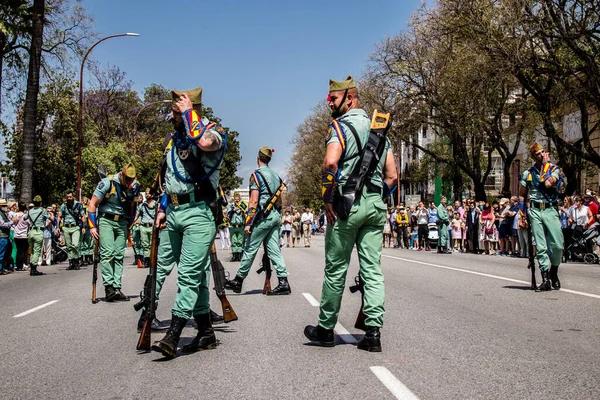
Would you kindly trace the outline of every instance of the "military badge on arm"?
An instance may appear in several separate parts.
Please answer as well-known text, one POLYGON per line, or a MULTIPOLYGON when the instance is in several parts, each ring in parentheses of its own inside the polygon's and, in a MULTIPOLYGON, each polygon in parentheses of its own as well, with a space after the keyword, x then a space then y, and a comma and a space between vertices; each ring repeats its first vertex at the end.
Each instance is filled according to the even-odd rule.
POLYGON ((329 171, 322 172, 322 198, 325 203, 333 203, 333 196, 335 191, 337 187, 338 179, 337 175, 329 171))

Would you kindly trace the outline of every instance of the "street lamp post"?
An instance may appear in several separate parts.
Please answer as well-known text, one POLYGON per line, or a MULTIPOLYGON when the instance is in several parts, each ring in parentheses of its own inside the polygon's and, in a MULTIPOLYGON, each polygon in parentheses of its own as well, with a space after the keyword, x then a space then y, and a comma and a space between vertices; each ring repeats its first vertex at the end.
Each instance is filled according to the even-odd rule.
POLYGON ((120 34, 110 35, 99 40, 90 47, 85 54, 82 60, 80 69, 79 90, 79 101, 78 124, 78 160, 77 165, 78 171, 76 192, 77 192, 80 202, 81 200, 82 160, 83 134, 83 123, 82 119, 83 115, 83 74, 85 62, 88 56, 93 49, 95 47, 100 43, 108 39, 123 36, 140 36, 136 33, 124 33, 120 34))

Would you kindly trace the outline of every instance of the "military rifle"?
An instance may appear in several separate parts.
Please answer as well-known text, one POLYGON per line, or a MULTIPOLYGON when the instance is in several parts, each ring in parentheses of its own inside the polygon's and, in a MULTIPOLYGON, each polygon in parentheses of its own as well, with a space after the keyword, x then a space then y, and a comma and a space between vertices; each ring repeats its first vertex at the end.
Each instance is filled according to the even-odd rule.
POLYGON ((535 262, 533 245, 532 234, 532 229, 530 216, 529 209, 527 209, 527 216, 526 214, 528 225, 528 239, 527 237, 528 243, 528 251, 529 249, 528 258, 528 264, 527 268, 531 270, 531 289, 534 290, 537 288, 536 282, 535 271, 535 262))
POLYGON ((91 300, 94 305, 98 302, 96 292, 97 277, 98 275, 97 271, 98 267, 99 257, 99 240, 95 240, 95 249, 93 255, 93 264, 92 287, 92 293, 91 300))
POLYGON ((226 277, 224 268, 220 260, 218 259, 214 242, 213 241, 210 254, 210 260, 214 284, 214 290, 222 305, 222 311, 224 322, 227 323, 237 320, 238 318, 234 310, 226 296, 225 287, 226 277))
POLYGON ((265 276, 265 280, 262 294, 266 294, 272 290, 271 286, 271 282, 272 271, 271 262, 268 256, 266 242, 266 240, 263 244, 264 251, 262 258, 262 267, 256 271, 258 275, 264 271, 266 275, 265 276))
POLYGON ((366 331, 365 319, 366 317, 363 311, 364 307, 364 282, 361 277, 359 273, 355 278, 355 285, 349 287, 350 292, 353 293, 360 291, 361 295, 361 305, 354 327, 361 330, 366 331))
POLYGON ((134 309, 138 310, 144 306, 146 307, 146 312, 144 321, 138 341, 136 349, 149 351, 151 348, 151 335, 152 321, 155 314, 156 304, 156 290, 157 268, 157 259, 159 243, 159 229, 157 226, 160 213, 157 210, 152 230, 152 236, 151 243, 148 275, 144 284, 144 296, 140 302, 134 305, 134 309))

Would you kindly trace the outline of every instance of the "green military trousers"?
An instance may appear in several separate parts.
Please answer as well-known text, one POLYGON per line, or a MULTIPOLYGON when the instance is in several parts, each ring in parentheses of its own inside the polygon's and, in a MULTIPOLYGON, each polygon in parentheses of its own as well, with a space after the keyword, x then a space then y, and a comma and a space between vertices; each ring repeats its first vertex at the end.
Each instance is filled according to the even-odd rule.
MULTIPOLYGON (((147 227, 142 225, 141 227, 140 225, 140 233, 141 245, 143 253, 144 258, 149 258, 150 256, 150 251, 152 235, 152 226, 147 227)), ((141 255, 142 253, 137 253, 141 255)))
MULTIPOLYGON (((158 303, 160 293, 166 279, 166 277, 170 275, 175 265, 175 258, 171 246, 166 246, 160 247, 160 243, 165 243, 169 241, 169 232, 167 228, 159 230, 159 249, 157 263, 155 294, 155 301, 158 303)), ((146 308, 144 305, 144 311, 146 308)))
POLYGON ((186 204, 177 207, 169 206, 167 213, 167 224, 166 233, 161 233, 158 256, 157 283, 157 292, 159 292, 166 276, 170 273, 175 262, 178 266, 178 290, 172 314, 178 317, 188 319, 195 315, 204 314, 209 312, 210 249, 215 240, 216 228, 213 215, 208 204, 203 202, 186 204))
POLYGON ((142 247, 140 226, 135 226, 135 224, 132 228, 131 232, 133 248, 134 252, 137 256, 141 256, 143 251, 142 247))
POLYGON ((81 230, 79 226, 67 227, 69 226, 63 226, 63 234, 64 236, 67 254, 69 260, 78 259, 80 255, 79 247, 81 234, 81 230))
POLYGON ((86 228, 84 233, 82 235, 80 241, 79 249, 80 255, 85 256, 87 256, 92 255, 94 250, 92 242, 93 237, 91 235, 88 228, 86 228))
POLYGON ((386 215, 386 207, 378 193, 368 193, 363 195, 352 206, 348 219, 344 221, 339 219, 332 225, 327 225, 325 241, 325 271, 320 304, 319 325, 326 329, 334 329, 337 322, 349 264, 352 251, 356 243, 358 254, 360 275, 364 283, 364 304, 363 311, 366 317, 365 324, 372 327, 381 327, 383 323, 384 305, 384 279, 380 266, 380 259, 382 250, 383 232, 386 215))
POLYGON ((438 247, 443 248, 451 248, 448 243, 449 235, 448 228, 448 224, 441 224, 437 225, 438 229, 438 247))
POLYGON ((242 259, 236 274, 244 279, 248 274, 258 251, 266 240, 266 248, 268 256, 272 263, 278 277, 287 277, 288 273, 281 253, 281 249, 279 244, 281 225, 281 216, 279 212, 273 210, 266 219, 261 220, 254 227, 250 236, 246 242, 242 259))
POLYGON ((529 210, 529 217, 532 231, 532 235, 535 242, 536 250, 536 255, 539 265, 541 271, 548 271, 551 265, 559 266, 562 260, 564 241, 561 225, 557 210, 551 207, 543 210, 531 207, 529 210))
POLYGON ((43 229, 34 227, 29 230, 28 235, 28 239, 29 247, 32 251, 30 259, 30 264, 38 264, 42 250, 43 240, 43 229))
POLYGON ((243 248, 244 236, 244 226, 236 228, 232 226, 229 229, 230 233, 231 245, 231 251, 234 253, 241 253, 243 248))
POLYGON ((120 289, 121 285, 123 270, 123 261, 125 249, 126 235, 128 228, 128 224, 126 218, 119 221, 114 221, 101 217, 99 220, 99 248, 101 268, 101 273, 104 287, 111 286, 116 289, 120 289))

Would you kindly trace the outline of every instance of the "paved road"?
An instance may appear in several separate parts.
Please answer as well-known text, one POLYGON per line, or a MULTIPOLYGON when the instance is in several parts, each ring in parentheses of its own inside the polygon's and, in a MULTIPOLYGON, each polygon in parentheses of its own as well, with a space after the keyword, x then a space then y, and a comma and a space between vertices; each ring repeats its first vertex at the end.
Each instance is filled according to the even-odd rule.
MULTIPOLYGON (((305 325, 316 322, 318 310, 309 300, 320 296, 325 245, 322 237, 315 237, 311 248, 283 248, 293 292, 290 296, 268 297, 261 294, 264 275, 250 274, 242 294, 228 296, 240 320, 218 328, 217 335, 221 345, 214 349, 166 361, 157 353, 137 353, 137 316, 130 303, 90 303, 91 266, 78 271, 65 271, 66 265, 41 268, 49 275, 30 278, 27 273, 14 273, 0 278, 0 357, 2 368, 0 392, 3 399, 135 399, 174 398, 257 399, 382 399, 405 398, 434 399, 600 399, 600 265, 567 264, 560 270, 564 290, 538 294, 529 290, 526 260, 461 254, 445 255, 385 248, 382 266, 386 279, 386 316, 382 337, 383 353, 366 353, 352 345, 362 333, 353 328, 361 297, 345 291, 336 348, 321 348, 308 345, 302 332, 305 325), (19 318, 14 316, 53 301, 57 301, 19 318)), ((124 293, 137 297, 147 273, 132 266, 129 249, 124 278, 124 293)), ((176 292, 175 276, 168 278, 159 305, 159 318, 168 320, 176 292)), ((218 253, 232 275, 238 263, 229 263, 229 251, 218 253)), ((184 344, 196 336, 193 327, 187 327, 183 334, 184 344)), ((350 284, 358 268, 355 257, 347 275, 350 284)))

